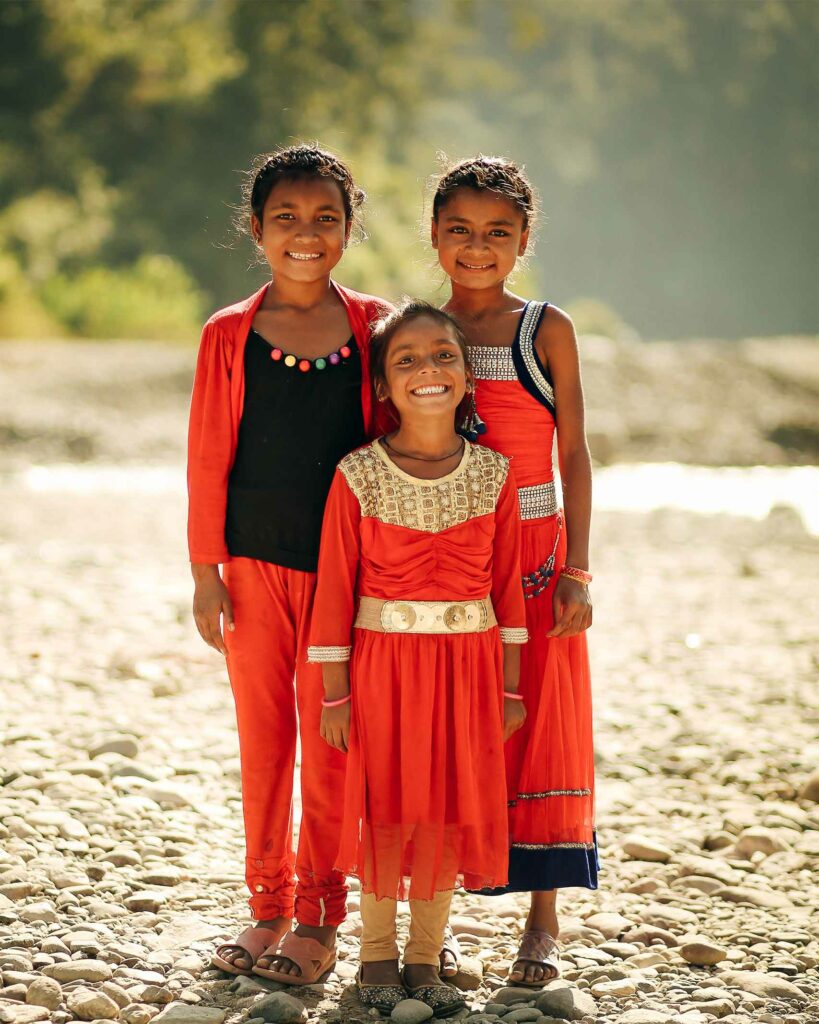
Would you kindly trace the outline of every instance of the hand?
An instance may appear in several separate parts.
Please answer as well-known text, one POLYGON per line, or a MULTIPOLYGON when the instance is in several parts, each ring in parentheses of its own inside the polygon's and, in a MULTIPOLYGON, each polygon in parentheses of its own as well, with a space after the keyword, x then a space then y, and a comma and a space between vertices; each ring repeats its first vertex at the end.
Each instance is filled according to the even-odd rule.
POLYGON ((526 719, 526 710, 523 701, 504 697, 504 742, 508 740, 512 735, 522 727, 526 719))
POLYGON ((349 701, 344 704, 333 707, 322 707, 320 730, 321 736, 328 744, 344 753, 348 753, 348 745, 350 729, 351 705, 349 701))
POLYGON ((223 655, 227 656, 227 650, 220 622, 220 616, 223 620, 225 629, 233 631, 235 626, 232 604, 228 591, 219 573, 217 566, 211 566, 205 573, 195 574, 195 590, 193 602, 193 614, 198 631, 205 642, 223 655))
POLYGON ((588 587, 566 576, 560 576, 556 585, 553 597, 554 625, 546 636, 565 638, 579 634, 589 628, 592 623, 592 605, 588 587))

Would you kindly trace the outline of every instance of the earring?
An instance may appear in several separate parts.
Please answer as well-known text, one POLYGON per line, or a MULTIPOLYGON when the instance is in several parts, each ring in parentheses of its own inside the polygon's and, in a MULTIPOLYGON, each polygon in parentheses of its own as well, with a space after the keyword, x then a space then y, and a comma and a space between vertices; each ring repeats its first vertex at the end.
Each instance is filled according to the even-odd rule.
POLYGON ((469 388, 468 392, 470 399, 467 411, 462 422, 456 429, 459 434, 471 442, 477 441, 478 437, 486 432, 487 428, 485 424, 480 417, 477 411, 474 388, 469 388))

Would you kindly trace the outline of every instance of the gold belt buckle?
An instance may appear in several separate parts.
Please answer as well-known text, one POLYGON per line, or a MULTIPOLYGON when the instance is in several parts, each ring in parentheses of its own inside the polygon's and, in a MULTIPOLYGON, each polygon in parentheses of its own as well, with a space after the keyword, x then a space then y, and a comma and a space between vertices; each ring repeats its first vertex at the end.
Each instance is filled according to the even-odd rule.
POLYGON ((381 625, 385 632, 446 633, 476 632, 486 628, 487 612, 484 602, 451 603, 395 602, 386 601, 381 608, 381 625))

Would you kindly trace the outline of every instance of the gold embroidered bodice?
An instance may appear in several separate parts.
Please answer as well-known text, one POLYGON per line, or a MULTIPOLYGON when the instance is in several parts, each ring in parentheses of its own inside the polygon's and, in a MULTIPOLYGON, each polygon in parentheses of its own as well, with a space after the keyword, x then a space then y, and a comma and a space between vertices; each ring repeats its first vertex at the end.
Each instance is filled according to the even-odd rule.
POLYGON ((493 450, 464 441, 465 449, 460 464, 450 474, 435 480, 422 480, 405 473, 391 461, 380 442, 376 441, 347 455, 339 464, 339 468, 360 505, 362 517, 376 519, 386 524, 432 533, 437 533, 480 516, 493 513, 508 473, 509 460, 493 450))

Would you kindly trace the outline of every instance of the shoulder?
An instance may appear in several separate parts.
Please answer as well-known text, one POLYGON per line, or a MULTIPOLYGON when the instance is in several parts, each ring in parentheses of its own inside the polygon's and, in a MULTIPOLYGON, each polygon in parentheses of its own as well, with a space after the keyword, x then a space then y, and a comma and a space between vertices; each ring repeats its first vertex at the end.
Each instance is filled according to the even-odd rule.
POLYGON ((237 328, 242 319, 260 298, 260 291, 258 290, 251 295, 215 311, 208 319, 205 324, 205 328, 212 327, 218 327, 227 332, 233 327, 237 328))
POLYGON ((340 460, 337 469, 344 476, 348 483, 363 472, 373 469, 379 462, 378 458, 373 449, 373 443, 369 442, 349 453, 340 460))
POLYGON ((357 291, 338 284, 338 289, 342 292, 348 303, 360 307, 364 312, 369 322, 373 322, 386 316, 395 308, 390 302, 380 297, 357 291))
POLYGON ((550 303, 546 307, 535 336, 535 342, 545 350, 570 346, 574 348, 576 344, 576 338, 574 325, 570 315, 557 306, 550 303))
POLYGON ((382 465, 373 447, 373 441, 347 454, 338 464, 337 471, 343 478, 352 494, 359 503, 362 515, 373 515, 373 503, 375 499, 375 490, 373 486, 379 478, 379 471, 382 465))
POLYGON ((501 488, 510 472, 510 459, 495 450, 475 443, 472 447, 471 456, 473 466, 477 469, 484 480, 492 480, 501 488))

